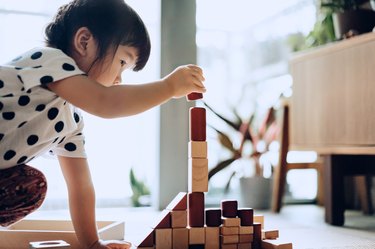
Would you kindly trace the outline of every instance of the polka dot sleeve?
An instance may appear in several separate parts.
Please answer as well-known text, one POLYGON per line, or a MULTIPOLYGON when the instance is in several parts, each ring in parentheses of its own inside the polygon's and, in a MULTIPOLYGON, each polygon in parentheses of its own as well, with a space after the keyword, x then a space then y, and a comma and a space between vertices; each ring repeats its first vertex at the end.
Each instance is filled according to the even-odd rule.
POLYGON ((52 48, 44 48, 42 49, 35 49, 30 51, 23 60, 27 67, 23 67, 19 70, 18 77, 20 81, 24 84, 24 88, 27 90, 40 85, 44 86, 50 83, 66 78, 76 75, 81 75, 86 73, 80 70, 73 59, 65 54, 60 50, 52 48))

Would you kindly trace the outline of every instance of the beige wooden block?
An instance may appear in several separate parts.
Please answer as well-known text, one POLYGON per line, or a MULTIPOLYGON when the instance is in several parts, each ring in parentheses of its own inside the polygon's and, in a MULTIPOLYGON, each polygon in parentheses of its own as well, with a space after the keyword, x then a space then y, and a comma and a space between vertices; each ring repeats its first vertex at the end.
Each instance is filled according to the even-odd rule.
POLYGON ((53 240, 51 241, 44 241, 30 242, 29 244, 29 248, 32 249, 69 249, 70 247, 70 245, 64 241, 62 240, 53 240))
POLYGON ((171 224, 172 228, 186 228, 187 226, 187 210, 182 211, 178 210, 174 211, 171 211, 171 224))
POLYGON ((172 229, 170 228, 164 228, 162 229, 155 229, 155 248, 158 249, 172 249, 172 229))
MULTIPOLYGON (((70 244, 71 249, 82 249, 78 241, 71 221, 61 220, 32 220, 24 219, 6 228, 0 230, 0 249, 11 249, 28 248, 31 241, 39 241, 62 240, 70 244)), ((97 224, 99 237, 104 240, 124 240, 124 228, 125 230, 124 222, 106 221, 98 221, 97 224)))
POLYGON ((220 235, 220 243, 223 244, 234 244, 239 242, 239 235, 220 235))
POLYGON ((263 240, 262 239, 261 244, 262 249, 293 249, 293 247, 292 243, 282 241, 278 240, 263 240))
POLYGON ((262 230, 262 239, 275 239, 279 238, 279 230, 262 230))
POLYGON ((192 245, 201 244, 205 244, 205 228, 203 227, 189 227, 189 244, 192 245))
POLYGON ((237 249, 252 249, 252 244, 250 243, 240 243, 237 245, 237 249))
POLYGON ((189 245, 189 232, 188 228, 173 228, 172 231, 172 248, 175 249, 188 249, 189 245))
POLYGON ((239 243, 249 243, 253 241, 253 234, 240 234, 239 237, 239 243))
POLYGON ((189 158, 207 158, 207 142, 205 141, 189 141, 188 146, 188 154, 189 158))
POLYGON ((220 232, 220 228, 218 227, 205 227, 205 249, 219 249, 220 247, 220 237, 219 239, 220 232))
POLYGON ((254 223, 260 223, 261 225, 261 229, 264 229, 265 220, 264 219, 264 215, 254 215, 253 217, 254 223))
POLYGON ((235 227, 240 227, 240 222, 241 222, 240 218, 232 218, 222 217, 222 226, 235 227))
POLYGON ((239 234, 253 234, 254 230, 253 226, 240 226, 239 229, 239 234))
POLYGON ((237 244, 222 244, 221 247, 221 249, 237 249, 237 244))
POLYGON ((238 235, 239 233, 239 227, 235 226, 221 226, 220 229, 220 234, 223 235, 238 235))
POLYGON ((208 192, 208 159, 200 158, 189 158, 188 175, 188 188, 189 192, 208 192))

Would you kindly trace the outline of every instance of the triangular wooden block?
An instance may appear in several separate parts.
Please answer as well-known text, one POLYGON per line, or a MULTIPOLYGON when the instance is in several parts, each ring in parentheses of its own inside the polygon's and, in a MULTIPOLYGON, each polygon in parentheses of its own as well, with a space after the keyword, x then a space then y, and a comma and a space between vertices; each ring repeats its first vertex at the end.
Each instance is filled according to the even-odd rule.
POLYGON ((169 204, 166 208, 168 210, 174 211, 177 210, 187 210, 187 193, 185 192, 180 192, 169 204))
POLYGON ((153 227, 152 225, 151 227, 155 229, 164 228, 171 228, 171 216, 170 211, 165 209, 165 210, 162 211, 154 223, 153 227))
POLYGON ((138 237, 137 241, 134 242, 135 246, 140 247, 153 247, 154 245, 154 229, 148 229, 139 237, 138 237))

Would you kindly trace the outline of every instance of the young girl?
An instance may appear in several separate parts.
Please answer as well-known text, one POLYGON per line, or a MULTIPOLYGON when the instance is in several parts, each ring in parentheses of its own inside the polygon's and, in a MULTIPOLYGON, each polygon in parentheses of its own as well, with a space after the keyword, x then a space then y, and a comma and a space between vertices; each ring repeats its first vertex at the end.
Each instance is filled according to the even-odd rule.
POLYGON ((0 225, 7 226, 21 219, 39 207, 43 202, 47 187, 46 179, 42 173, 26 164, 34 158, 50 150, 57 155, 68 188, 70 211, 77 237, 83 248, 130 248, 130 243, 118 241, 100 241, 98 238, 95 217, 95 196, 84 148, 83 121, 77 108, 98 116, 106 118, 123 117, 139 113, 161 104, 172 98, 179 98, 192 92, 205 93, 204 80, 201 69, 194 65, 181 66, 162 79, 151 83, 139 85, 120 85, 122 71, 130 69, 137 72, 145 66, 150 54, 150 41, 145 25, 136 12, 121 0, 75 0, 61 7, 54 19, 46 28, 46 47, 36 48, 29 51, 0 67, 0 225))

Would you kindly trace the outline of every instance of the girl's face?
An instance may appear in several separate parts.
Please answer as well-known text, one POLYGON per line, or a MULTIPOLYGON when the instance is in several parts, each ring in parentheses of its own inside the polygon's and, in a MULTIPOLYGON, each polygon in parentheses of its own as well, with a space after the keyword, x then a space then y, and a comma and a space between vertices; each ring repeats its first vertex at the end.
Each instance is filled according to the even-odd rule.
POLYGON ((134 67, 137 60, 137 48, 121 45, 117 49, 113 57, 113 53, 107 53, 107 54, 102 61, 95 63, 92 67, 88 72, 88 76, 103 85, 108 87, 122 83, 121 75, 124 70, 131 69, 134 67))

